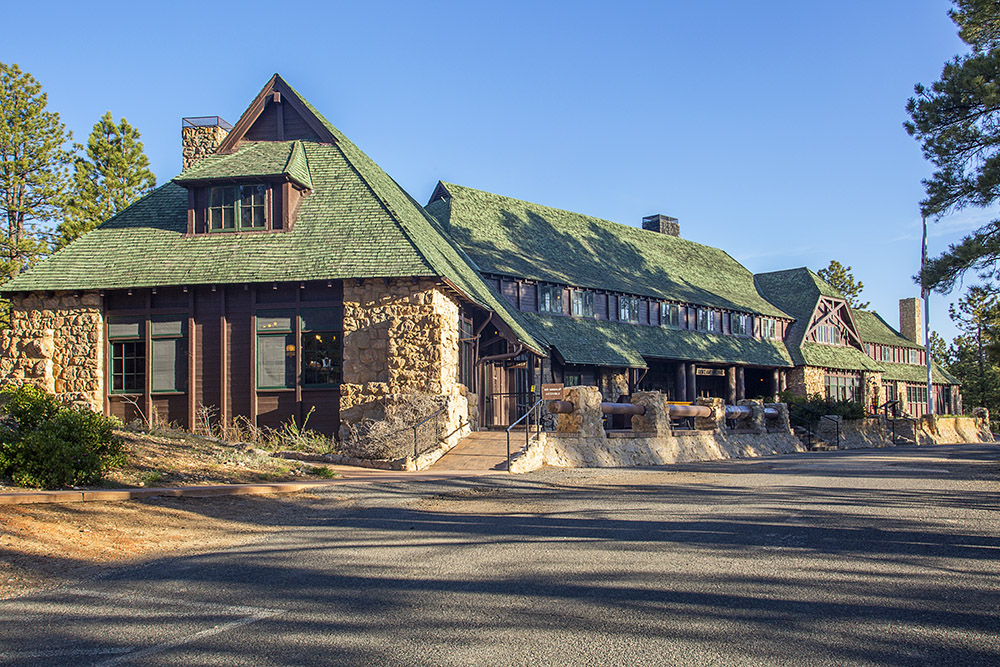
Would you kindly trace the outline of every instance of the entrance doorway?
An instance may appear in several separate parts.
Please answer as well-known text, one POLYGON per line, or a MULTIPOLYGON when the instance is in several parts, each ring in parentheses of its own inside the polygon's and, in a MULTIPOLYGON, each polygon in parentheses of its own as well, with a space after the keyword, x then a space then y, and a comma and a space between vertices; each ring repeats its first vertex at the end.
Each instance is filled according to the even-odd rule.
POLYGON ((534 374, 534 357, 525 353, 513 358, 483 364, 483 393, 482 426, 487 429, 495 429, 506 428, 524 414, 537 400, 531 380, 534 374))

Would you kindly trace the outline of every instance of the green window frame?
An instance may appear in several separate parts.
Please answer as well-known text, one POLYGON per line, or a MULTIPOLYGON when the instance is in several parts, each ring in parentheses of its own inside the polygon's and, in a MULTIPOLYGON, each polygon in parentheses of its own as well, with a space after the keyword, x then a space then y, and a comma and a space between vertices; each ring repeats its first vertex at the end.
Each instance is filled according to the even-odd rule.
POLYGON ((589 291, 572 289, 571 302, 571 311, 573 316, 578 317, 594 317, 594 293, 589 291))
POLYGON ((680 306, 677 304, 661 302, 660 307, 660 314, 661 326, 665 326, 671 328, 681 328, 680 321, 680 306))
POLYGON ((557 285, 543 284, 538 284, 538 308, 539 312, 545 313, 562 314, 562 296, 563 288, 557 285))
POLYGON ((835 375, 827 374, 824 379, 827 400, 843 400, 856 401, 860 400, 861 392, 860 378, 857 376, 835 375))
POLYGON ((337 318, 338 312, 331 309, 319 308, 315 309, 301 309, 300 315, 302 383, 304 387, 320 387, 340 384, 342 377, 342 317, 337 318))
POLYGON ((209 188, 208 228, 210 232, 225 232, 267 229, 268 206, 267 186, 259 184, 218 186, 209 188))
POLYGON ((150 374, 151 394, 185 392, 187 388, 188 353, 186 336, 187 322, 187 315, 150 315, 150 374))
POLYGON ((629 296, 619 296, 619 320, 625 322, 637 323, 639 319, 640 298, 629 296))
POLYGON ((256 315, 256 363, 257 389, 262 390, 295 388, 296 383, 296 361, 297 350, 295 340, 295 325, 297 314, 296 309, 259 310, 256 315))
POLYGON ((109 317, 108 322, 108 338, 110 343, 111 361, 111 394, 143 394, 145 390, 146 354, 144 335, 144 317, 109 317))

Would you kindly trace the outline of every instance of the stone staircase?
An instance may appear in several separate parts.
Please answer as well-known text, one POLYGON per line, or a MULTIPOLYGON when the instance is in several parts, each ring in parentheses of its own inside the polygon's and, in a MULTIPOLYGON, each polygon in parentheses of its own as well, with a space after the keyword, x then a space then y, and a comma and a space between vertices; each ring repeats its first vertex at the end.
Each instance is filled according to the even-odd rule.
MULTIPOLYGON (((506 470, 507 464, 507 437, 505 431, 478 431, 472 433, 464 438, 453 448, 430 467, 431 470, 506 470)), ((523 433, 522 440, 516 440, 512 433, 511 449, 513 454, 523 443, 523 433)))
POLYGON ((802 426, 794 426, 793 431, 796 436, 809 451, 825 451, 837 449, 836 445, 820 438, 811 432, 806 428, 802 426))

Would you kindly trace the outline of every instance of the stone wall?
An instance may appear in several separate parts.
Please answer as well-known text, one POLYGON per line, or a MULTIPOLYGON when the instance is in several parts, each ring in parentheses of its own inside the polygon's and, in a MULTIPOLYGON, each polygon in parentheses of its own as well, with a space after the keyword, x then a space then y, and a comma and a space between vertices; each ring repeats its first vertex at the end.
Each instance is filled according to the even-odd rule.
POLYGON ((214 154, 218 147, 228 134, 228 130, 218 125, 212 126, 182 127, 182 172, 186 170, 203 157, 214 154))
POLYGON ((464 435, 469 429, 458 427, 469 420, 469 402, 466 388, 457 382, 459 359, 459 305, 432 279, 421 279, 415 282, 409 279, 344 281, 343 382, 341 388, 341 437, 346 436, 348 425, 365 419, 382 420, 388 407, 416 396, 441 397, 440 402, 446 409, 447 418, 442 422, 445 433, 464 435))
POLYGON ((824 384, 825 372, 822 368, 803 366, 798 366, 788 371, 787 378, 787 390, 792 392, 800 396, 809 396, 815 394, 825 394, 825 388, 824 384))
POLYGON ((103 413, 104 397, 104 375, 103 371, 104 329, 100 295, 95 292, 83 292, 78 295, 74 293, 58 293, 50 296, 32 295, 12 298, 11 328, 0 333, 0 369, 4 382, 22 382, 34 384, 72 403, 85 405, 103 413))

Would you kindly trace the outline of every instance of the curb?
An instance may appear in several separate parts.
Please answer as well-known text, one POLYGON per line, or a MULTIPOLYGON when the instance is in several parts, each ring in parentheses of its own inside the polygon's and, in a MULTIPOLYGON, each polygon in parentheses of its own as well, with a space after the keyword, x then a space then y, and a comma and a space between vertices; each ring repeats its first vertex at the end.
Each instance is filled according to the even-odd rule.
POLYGON ((369 475, 318 481, 264 483, 130 489, 108 489, 60 491, 35 491, 0 493, 0 506, 5 505, 135 500, 156 497, 177 497, 198 498, 243 495, 267 495, 292 493, 312 488, 352 483, 379 482, 423 481, 480 476, 488 471, 443 471, 435 473, 405 473, 394 471, 383 475, 369 475))

